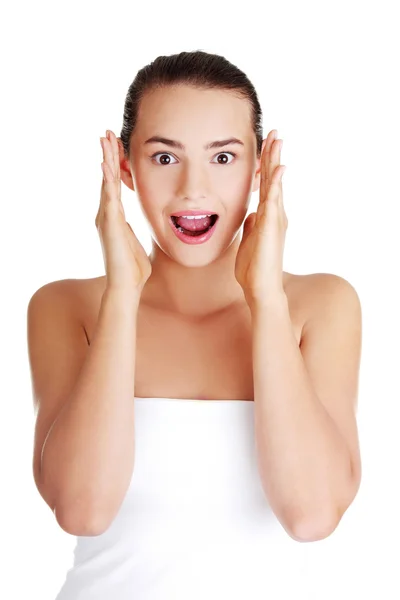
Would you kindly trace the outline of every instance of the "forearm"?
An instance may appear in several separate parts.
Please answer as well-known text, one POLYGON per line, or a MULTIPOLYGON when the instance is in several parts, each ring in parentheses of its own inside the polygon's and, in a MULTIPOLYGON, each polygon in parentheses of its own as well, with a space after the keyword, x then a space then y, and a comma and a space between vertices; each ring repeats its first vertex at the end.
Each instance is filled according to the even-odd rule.
POLYGON ((335 526, 345 509, 352 478, 351 462, 349 450, 338 428, 316 395, 305 367, 292 325, 286 295, 252 311, 254 400, 255 404, 255 433, 258 464, 263 488, 276 515, 288 531, 322 531, 335 526))
POLYGON ((134 381, 136 350, 136 324, 138 305, 138 299, 106 292, 103 296, 97 324, 87 356, 74 389, 51 429, 42 449, 41 476, 45 485, 50 487, 53 495, 57 519, 72 529, 92 528, 116 513, 129 483, 134 464, 134 381))

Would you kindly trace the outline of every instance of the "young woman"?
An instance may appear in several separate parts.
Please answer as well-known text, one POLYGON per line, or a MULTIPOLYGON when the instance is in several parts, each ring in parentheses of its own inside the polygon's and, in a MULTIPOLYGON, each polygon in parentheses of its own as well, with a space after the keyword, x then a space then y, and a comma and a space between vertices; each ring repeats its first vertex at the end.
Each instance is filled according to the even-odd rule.
POLYGON ((358 295, 350 283, 337 275, 321 273, 300 276, 282 271, 287 218, 283 207, 281 151, 282 143, 274 129, 263 140, 260 105, 255 90, 245 74, 223 57, 199 51, 160 57, 139 71, 127 94, 120 139, 110 130, 101 138, 103 178, 100 205, 95 221, 101 241, 106 275, 88 280, 63 280, 46 284, 33 295, 28 308, 29 353, 37 418, 35 433, 34 472, 37 488, 64 531, 78 537, 74 562, 57 600, 84 598, 102 599, 265 598, 275 580, 274 600, 292 583, 302 595, 293 557, 301 541, 321 540, 332 533, 357 493, 361 471, 356 418, 358 379, 361 349, 361 310, 358 295), (152 232, 152 251, 148 257, 125 218, 120 195, 121 181, 135 193, 152 232), (253 192, 260 190, 257 211, 248 216, 239 235, 253 192))

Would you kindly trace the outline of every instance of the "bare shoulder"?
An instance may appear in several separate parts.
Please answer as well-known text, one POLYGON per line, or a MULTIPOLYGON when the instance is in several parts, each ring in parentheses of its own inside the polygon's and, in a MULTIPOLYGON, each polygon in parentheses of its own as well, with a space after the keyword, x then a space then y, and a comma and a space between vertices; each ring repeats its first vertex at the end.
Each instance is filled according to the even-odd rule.
POLYGON ((46 297, 51 301, 64 304, 64 306, 69 308, 72 314, 83 324, 85 321, 86 312, 91 310, 93 304, 101 297, 104 290, 104 277, 101 276, 92 278, 80 279, 75 278, 58 280, 46 283, 35 291, 30 301, 46 297))
POLYGON ((319 308, 322 303, 333 301, 343 298, 348 299, 347 301, 359 302, 359 297, 357 291, 351 283, 343 277, 332 273, 313 273, 295 277, 299 278, 296 284, 299 286, 303 300, 313 311, 319 308))
POLYGON ((62 302, 65 307, 72 307, 73 291, 75 284, 73 283, 77 280, 69 279, 62 280, 58 280, 46 283, 37 289, 32 295, 29 301, 29 309, 32 307, 44 302, 49 305, 62 302))
POLYGON ((310 274, 287 274, 286 293, 288 297, 291 312, 295 312, 300 315, 299 319, 302 323, 302 334, 313 324, 317 323, 319 318, 326 318, 327 313, 342 312, 343 318, 352 313, 358 319, 362 310, 359 296, 353 285, 343 277, 332 273, 312 273, 310 274))
POLYGON ((339 321, 361 323, 361 303, 358 293, 353 285, 343 277, 332 273, 314 273, 299 276, 295 276, 298 278, 294 285, 298 287, 298 296, 304 309, 304 319, 303 334, 313 326, 318 326, 321 321, 329 319, 339 321))

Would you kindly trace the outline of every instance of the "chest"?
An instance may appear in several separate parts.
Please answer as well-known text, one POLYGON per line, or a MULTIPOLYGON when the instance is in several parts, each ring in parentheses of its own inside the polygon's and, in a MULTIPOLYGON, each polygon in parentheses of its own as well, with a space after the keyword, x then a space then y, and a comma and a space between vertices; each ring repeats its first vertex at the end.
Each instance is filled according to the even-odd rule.
MULTIPOLYGON (((135 396, 142 398, 157 398, 254 400, 252 357, 252 320, 250 311, 247 305, 243 305, 223 315, 196 322, 186 321, 180 317, 170 316, 145 306, 139 308, 137 322, 137 335, 135 369, 135 396)), ((290 316, 297 340, 299 345, 304 321, 304 313, 301 302, 292 299, 288 296, 290 316)), ((91 308, 86 311, 85 327, 90 341, 96 326, 100 299, 95 303, 90 303, 91 308)))
POLYGON ((236 313, 194 324, 168 317, 151 318, 144 312, 138 320, 137 335, 137 347, 135 385, 135 396, 146 397, 195 398, 214 399, 252 399, 251 319, 245 308, 236 313))
MULTIPOLYGON (((252 321, 250 311, 246 305, 224 316, 196 324, 188 323, 172 318, 159 318, 144 311, 138 319, 137 334, 137 347, 135 377, 135 395, 141 397, 197 398, 202 399, 254 399, 252 356, 252 321)), ((303 318, 301 311, 293 311, 291 318, 298 342, 300 343, 303 318)))

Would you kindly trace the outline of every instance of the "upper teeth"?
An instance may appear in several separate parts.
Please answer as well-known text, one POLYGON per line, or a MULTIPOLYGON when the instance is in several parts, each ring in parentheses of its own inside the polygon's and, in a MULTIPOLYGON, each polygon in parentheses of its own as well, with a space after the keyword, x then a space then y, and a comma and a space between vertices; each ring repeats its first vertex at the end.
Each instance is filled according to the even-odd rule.
POLYGON ((194 219, 201 219, 203 218, 212 216, 211 214, 209 215, 199 215, 195 216, 185 215, 181 215, 181 218, 194 219))

